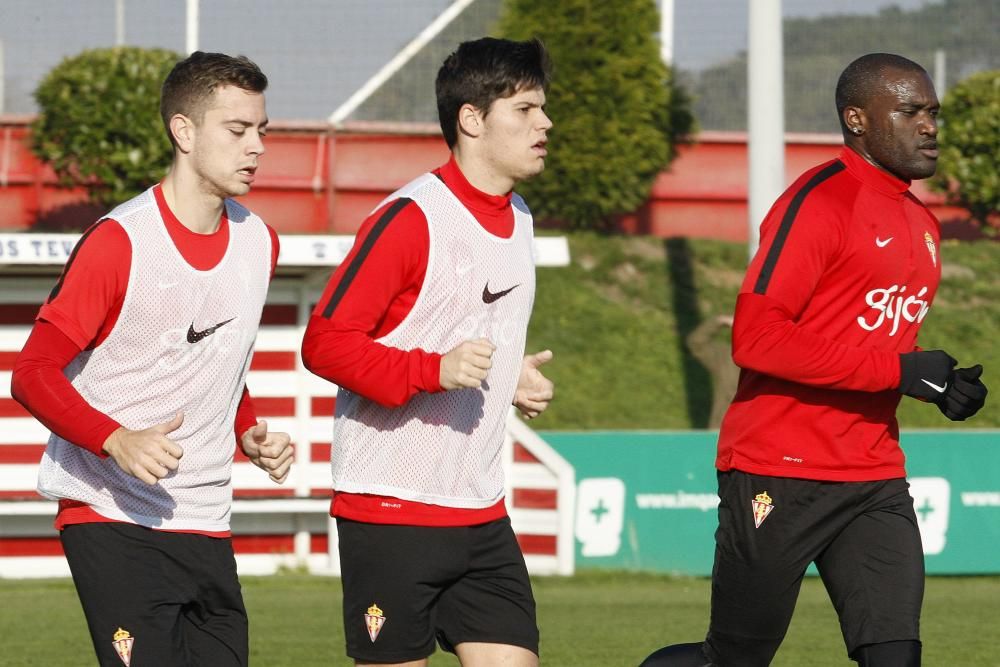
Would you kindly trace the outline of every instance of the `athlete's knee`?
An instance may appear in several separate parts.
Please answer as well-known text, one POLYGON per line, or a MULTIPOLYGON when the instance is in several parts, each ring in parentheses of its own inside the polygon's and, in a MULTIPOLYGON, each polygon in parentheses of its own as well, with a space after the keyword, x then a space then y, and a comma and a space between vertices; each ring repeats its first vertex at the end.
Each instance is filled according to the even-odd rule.
POLYGON ((638 667, 714 667, 713 663, 708 660, 702 650, 702 642, 672 645, 660 649, 651 654, 638 667))
POLYGON ((861 667, 919 667, 921 663, 921 643, 917 640, 901 640, 865 645, 855 650, 851 657, 861 667))

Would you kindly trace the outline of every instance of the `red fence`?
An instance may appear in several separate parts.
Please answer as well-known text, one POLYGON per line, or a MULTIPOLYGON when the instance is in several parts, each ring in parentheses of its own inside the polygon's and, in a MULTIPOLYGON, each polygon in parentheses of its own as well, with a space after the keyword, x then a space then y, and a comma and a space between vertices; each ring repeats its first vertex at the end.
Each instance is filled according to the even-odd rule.
MULTIPOLYGON (((277 123, 271 127, 253 191, 245 199, 246 204, 283 233, 353 233, 370 210, 385 196, 422 171, 435 167, 447 160, 447 150, 438 132, 426 125, 386 126, 354 126, 336 133, 325 123, 277 123)), ((662 236, 691 236, 741 241, 747 239, 747 147, 744 133, 702 133, 696 143, 682 145, 672 168, 658 176, 647 204, 621 222, 625 231, 662 236)), ((30 153, 28 117, 0 116, 0 230, 26 230, 37 224, 48 229, 86 226, 103 211, 87 205, 84 191, 58 187, 53 173, 30 153)), ((787 135, 786 140, 786 183, 813 165, 837 155, 841 139, 832 135, 787 135)), ((943 206, 942 197, 918 181, 913 189, 942 220, 968 217, 962 210, 943 206)), ((552 149, 558 150, 557 138, 552 149)))

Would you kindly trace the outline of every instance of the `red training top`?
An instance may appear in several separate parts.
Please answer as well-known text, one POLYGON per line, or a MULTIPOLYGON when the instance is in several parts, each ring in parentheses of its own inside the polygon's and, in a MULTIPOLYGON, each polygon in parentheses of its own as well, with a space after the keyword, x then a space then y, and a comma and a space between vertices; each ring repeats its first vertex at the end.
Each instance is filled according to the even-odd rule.
POLYGON ((722 423, 716 468, 772 476, 835 481, 872 481, 906 476, 895 414, 899 399, 899 354, 915 350, 918 330, 933 301, 940 278, 939 224, 926 207, 907 190, 909 186, 845 147, 839 158, 806 172, 777 200, 761 225, 761 246, 749 267, 737 302, 733 334, 733 359, 742 370, 738 391, 722 423))

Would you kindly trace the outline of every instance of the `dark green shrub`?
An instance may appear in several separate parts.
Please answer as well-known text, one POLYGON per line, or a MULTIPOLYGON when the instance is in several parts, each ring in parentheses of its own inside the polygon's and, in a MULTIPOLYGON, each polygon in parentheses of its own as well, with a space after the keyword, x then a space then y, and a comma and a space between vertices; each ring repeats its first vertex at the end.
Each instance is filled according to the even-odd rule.
POLYGON ((92 202, 110 204, 128 199, 162 178, 172 159, 172 150, 159 115, 159 94, 162 81, 181 56, 168 50, 121 47, 85 51, 74 57, 65 59, 46 75, 34 93, 41 112, 32 127, 32 148, 36 155, 51 165, 64 185, 86 185, 92 202))
POLYGON ((976 221, 1000 227, 1000 106, 1000 70, 978 72, 967 78, 948 91, 942 103, 939 136, 940 152, 937 175, 931 183, 936 189, 947 192, 948 201, 967 209, 976 221))
POLYGON ((555 219, 579 228, 607 228, 618 215, 633 212, 647 200, 654 178, 674 159, 676 138, 692 129, 693 122, 687 98, 673 83, 671 73, 660 58, 658 40, 659 18, 654 0, 549 0, 508 0, 499 30, 506 37, 520 40, 537 36, 544 42, 553 60, 553 81, 547 96, 547 111, 554 125, 544 174, 518 187, 539 219, 555 219))

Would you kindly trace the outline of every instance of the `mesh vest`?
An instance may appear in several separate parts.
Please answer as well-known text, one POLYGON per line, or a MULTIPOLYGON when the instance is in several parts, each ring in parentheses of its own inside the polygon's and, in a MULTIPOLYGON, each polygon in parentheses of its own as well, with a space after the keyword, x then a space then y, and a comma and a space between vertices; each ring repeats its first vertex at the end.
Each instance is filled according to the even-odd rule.
POLYGON ((431 174, 424 174, 389 197, 413 199, 426 216, 429 232, 428 262, 422 288, 410 312, 394 330, 376 342, 404 350, 418 348, 444 354, 466 340, 485 337, 496 346, 489 374, 481 389, 465 389, 436 393, 419 393, 400 408, 386 408, 355 393, 341 389, 337 397, 332 454, 333 488, 342 492, 374 494, 451 507, 484 509, 503 497, 504 483, 501 455, 506 417, 510 408, 523 359, 527 326, 533 305, 535 285, 532 218, 521 197, 512 196, 515 222, 513 235, 507 240, 489 234, 443 183, 431 174))
POLYGON ((271 256, 271 237, 262 221, 237 203, 226 200, 230 240, 224 258, 210 271, 198 271, 186 263, 168 235, 151 189, 111 211, 108 217, 118 221, 130 238, 132 253, 130 273, 121 313, 108 337, 97 348, 81 352, 63 371, 89 405, 136 431, 170 420, 179 410, 185 414, 182 427, 167 435, 184 450, 177 469, 152 487, 124 472, 112 458, 100 458, 52 433, 41 462, 38 490, 44 497, 80 500, 107 517, 159 529, 214 531, 228 531, 232 496, 231 469, 234 452, 234 423, 268 286, 271 256))

